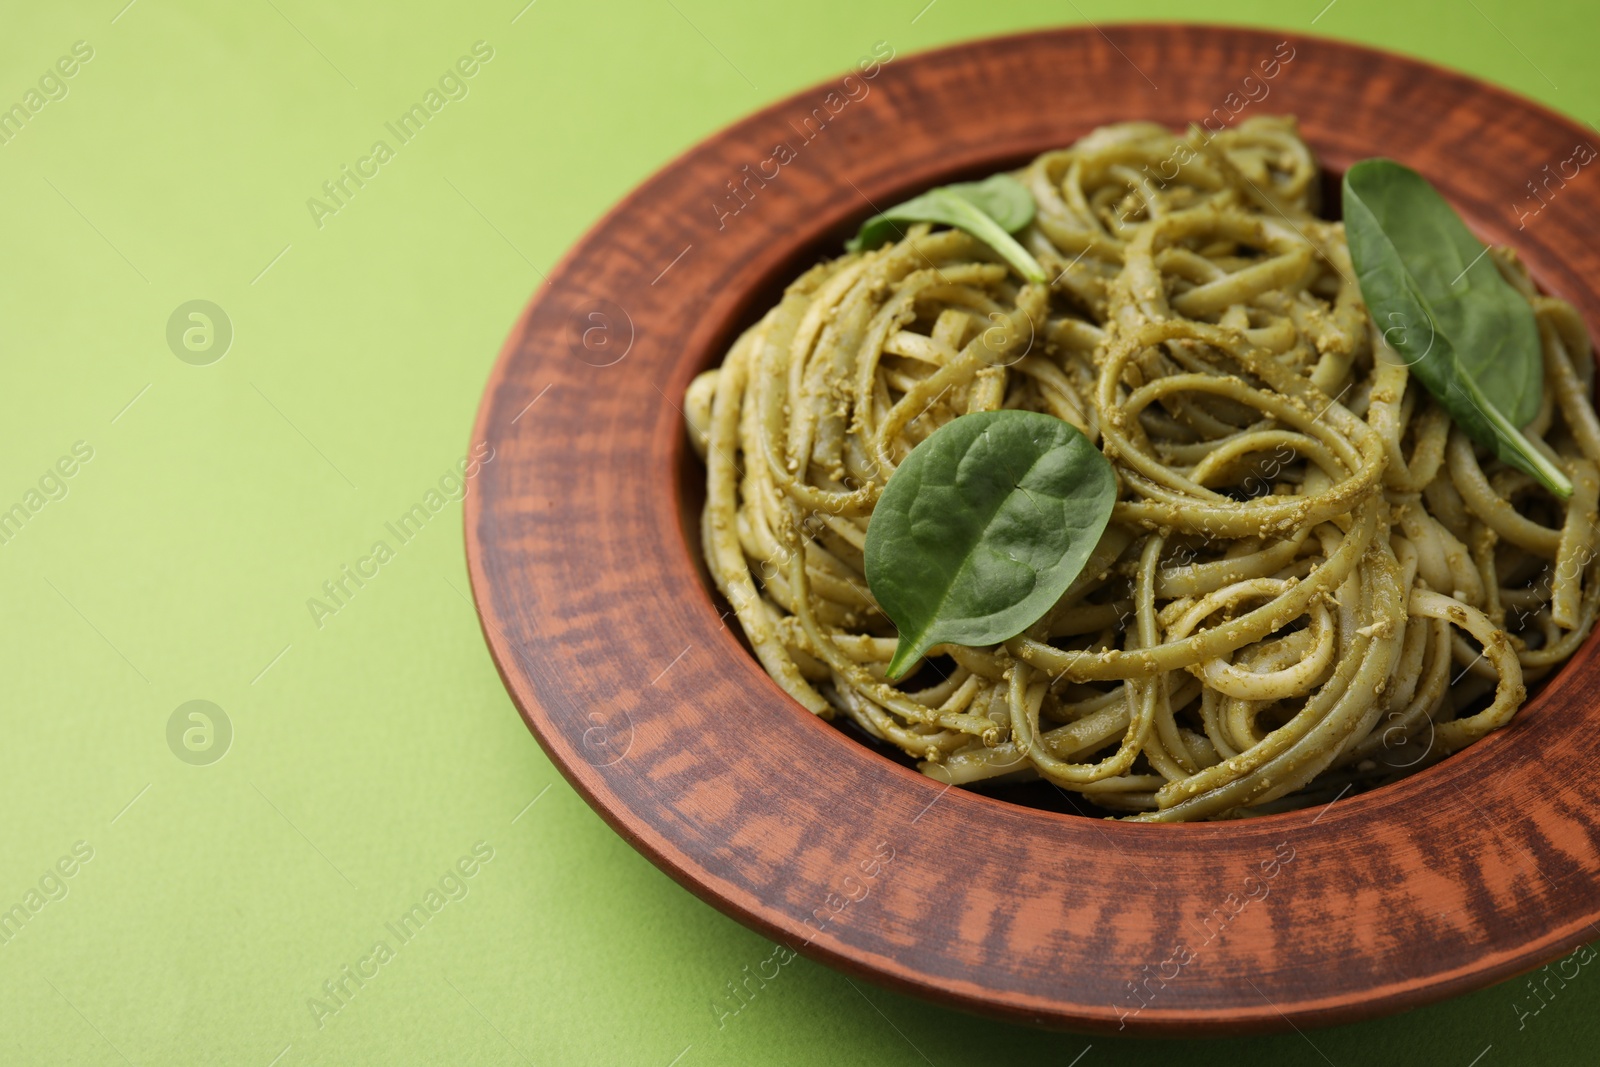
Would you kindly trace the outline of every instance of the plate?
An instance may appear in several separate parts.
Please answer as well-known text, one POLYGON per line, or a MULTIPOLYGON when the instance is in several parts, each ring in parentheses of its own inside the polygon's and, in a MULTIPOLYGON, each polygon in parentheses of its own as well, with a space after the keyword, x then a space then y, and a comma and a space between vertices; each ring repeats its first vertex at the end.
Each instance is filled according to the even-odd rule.
POLYGON ((685 386, 809 264, 832 253, 865 215, 928 186, 1012 166, 1107 123, 1136 119, 1221 126, 1252 114, 1295 113, 1307 140, 1334 171, 1366 156, 1389 155, 1423 172, 1485 238, 1515 245, 1541 285, 1577 305, 1594 334, 1600 318, 1600 177, 1570 177, 1575 149, 1596 135, 1534 104, 1456 73, 1328 39, 1196 25, 1129 25, 1052 31, 986 40, 888 61, 886 45, 851 72, 777 103, 697 145, 630 194, 569 253, 514 326, 486 388, 473 437, 496 449, 465 509, 467 553, 482 629, 512 699, 559 770, 616 831, 683 886, 763 935, 854 976, 978 1013, 1061 1028, 1190 1035, 1314 1027, 1394 1012, 1487 985, 1541 965, 1600 935, 1600 764, 1595 745, 1600 664, 1592 641, 1500 732, 1408 780, 1317 809, 1212 825, 1142 826, 1037 810, 938 785, 806 713, 763 673, 708 590, 698 552, 699 467, 687 446, 679 405, 685 386))

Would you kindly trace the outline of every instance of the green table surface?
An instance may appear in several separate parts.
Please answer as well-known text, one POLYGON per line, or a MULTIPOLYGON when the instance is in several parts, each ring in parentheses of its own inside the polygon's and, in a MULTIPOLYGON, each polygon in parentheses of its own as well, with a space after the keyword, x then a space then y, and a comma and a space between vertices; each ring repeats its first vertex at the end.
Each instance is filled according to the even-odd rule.
POLYGON ((1358 0, 981 4, 966 0, 822 0, 771 7, 714 0, 473 0, 444 4, 104 1, 6 6, 0 26, 0 108, 24 108, 0 129, 0 511, 21 505, 0 546, 4 746, 0 750, 0 1063, 169 1064, 862 1064, 1444 1064, 1594 1063, 1600 1042, 1600 976, 1578 961, 1536 1001, 1523 979, 1397 1018, 1299 1035, 1182 1043, 1046 1034, 928 1006, 796 958, 734 1014, 726 987, 769 958, 774 946, 692 897, 629 848, 567 787, 524 727, 496 676, 468 598, 457 481, 478 399, 498 346, 543 274, 614 201, 687 146, 761 105, 843 71, 881 39, 901 54, 977 36, 1093 19, 1202 19, 1324 33, 1423 57, 1500 83, 1580 119, 1600 118, 1593 7, 1574 2, 1358 0), (444 79, 443 108, 404 144, 385 127, 444 79), (359 588, 343 575, 381 539, 394 551, 359 588), (420 501, 432 518, 403 540, 386 527, 420 501), (349 166, 370 175, 334 202, 322 190, 349 166), (221 310, 191 320, 195 299, 221 310))

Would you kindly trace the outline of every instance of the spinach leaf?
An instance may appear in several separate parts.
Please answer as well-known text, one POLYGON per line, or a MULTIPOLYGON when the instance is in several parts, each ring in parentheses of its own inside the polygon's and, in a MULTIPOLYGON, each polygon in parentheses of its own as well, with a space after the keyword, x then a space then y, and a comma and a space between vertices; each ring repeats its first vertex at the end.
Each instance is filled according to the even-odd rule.
POLYGON ((934 644, 991 645, 1011 638, 1042 617, 1059 599, 1081 571, 1107 525, 1118 490, 1110 462, 1078 429, 1052 416, 1014 409, 961 415, 922 441, 891 476, 871 516, 865 547, 866 576, 873 595, 900 632, 898 644, 887 674, 896 679, 934 644))
POLYGON ((1572 487, 1564 473, 1522 435, 1519 428, 1535 417, 1542 395, 1542 353, 1537 327, 1529 304, 1504 278, 1454 210, 1422 176, 1388 159, 1357 162, 1344 176, 1343 201, 1347 242, 1364 300, 1375 323, 1418 381, 1434 395, 1455 421, 1473 439, 1565 499, 1572 487))
POLYGON ((1036 207, 1032 196, 1020 182, 1009 175, 1001 173, 993 175, 981 182, 955 183, 945 188, 970 201, 996 221, 1006 232, 1014 234, 1028 225, 1034 218, 1036 207))
POLYGON ((1047 280, 1043 268, 1010 234, 1022 230, 1034 217, 1035 204, 1029 191, 1009 175, 997 174, 981 182, 954 184, 936 188, 866 220, 855 237, 846 243, 849 252, 865 251, 905 235, 901 223, 932 222, 959 228, 990 245, 1027 280, 1041 283, 1047 280))

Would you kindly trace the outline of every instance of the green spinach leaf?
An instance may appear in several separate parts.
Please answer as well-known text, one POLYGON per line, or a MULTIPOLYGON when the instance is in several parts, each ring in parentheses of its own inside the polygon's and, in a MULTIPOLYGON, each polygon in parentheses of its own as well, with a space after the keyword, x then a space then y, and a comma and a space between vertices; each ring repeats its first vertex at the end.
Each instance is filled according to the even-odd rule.
POLYGON ((1413 171, 1385 158, 1360 161, 1344 175, 1343 202, 1347 242, 1364 301, 1388 344, 1469 436, 1565 499, 1572 489, 1565 474, 1518 430, 1535 416, 1542 394, 1542 353, 1537 327, 1529 304, 1503 277, 1459 216, 1428 182, 1413 171))
POLYGON ((1046 280, 1044 269, 1011 235, 1031 223, 1036 207, 1029 191, 1009 175, 997 174, 981 182, 959 183, 936 188, 866 220, 855 237, 846 244, 851 252, 865 251, 905 235, 903 223, 930 222, 959 228, 990 245, 1027 280, 1041 283, 1046 280))
POLYGON ((1014 409, 961 415, 922 441, 891 476, 871 516, 865 547, 866 576, 873 595, 899 631, 899 641, 887 673, 897 679, 933 645, 947 642, 978 647, 1007 640, 1027 628, 1054 605, 1081 571, 1107 525, 1117 493, 1115 476, 1108 460, 1078 429, 1052 416, 1014 409))

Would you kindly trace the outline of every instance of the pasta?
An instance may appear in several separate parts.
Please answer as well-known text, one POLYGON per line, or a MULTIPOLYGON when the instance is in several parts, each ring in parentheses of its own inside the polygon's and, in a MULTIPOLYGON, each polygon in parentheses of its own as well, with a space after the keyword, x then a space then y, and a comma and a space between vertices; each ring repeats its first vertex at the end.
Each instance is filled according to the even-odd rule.
POLYGON ((1110 812, 1160 822, 1263 815, 1378 786, 1444 757, 1511 721, 1530 684, 1554 672, 1592 629, 1600 602, 1595 536, 1600 454, 1590 343, 1574 308, 1537 290, 1510 249, 1492 248, 1494 263, 1533 307, 1544 351, 1544 405, 1524 433, 1572 479, 1567 502, 1473 444, 1411 376, 1364 308, 1340 225, 1318 217, 1322 174, 1290 118, 1254 118, 1215 135, 1133 122, 1104 128, 1017 171, 1038 209, 1019 239, 1052 280, 1027 284, 971 235, 919 225, 880 250, 839 257, 808 270, 686 395, 688 430, 708 469, 702 545, 709 571, 766 671, 813 714, 846 717, 867 734, 914 757, 925 775, 960 786, 1041 778, 1110 812), (935 646, 921 668, 892 684, 884 674, 897 640, 863 578, 864 538, 878 493, 912 448, 957 415, 1006 407, 1045 412, 1075 425, 1111 459, 1120 488, 1110 524, 1081 576, 1040 623, 998 647, 935 646))

